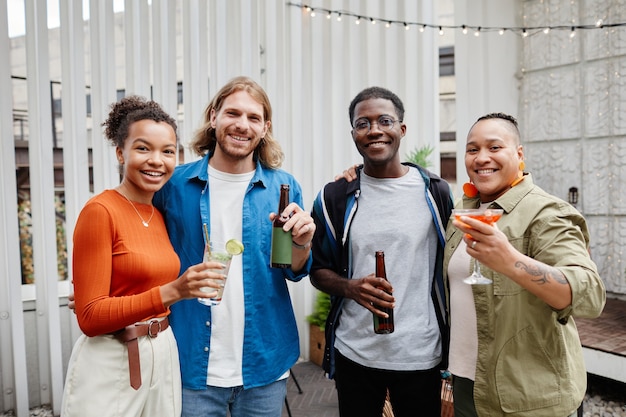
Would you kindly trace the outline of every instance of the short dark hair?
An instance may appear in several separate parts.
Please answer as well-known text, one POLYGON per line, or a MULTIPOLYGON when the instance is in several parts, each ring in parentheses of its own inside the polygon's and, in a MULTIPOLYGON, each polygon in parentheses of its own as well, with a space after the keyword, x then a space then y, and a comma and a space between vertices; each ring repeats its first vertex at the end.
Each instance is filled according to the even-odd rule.
POLYGON ((500 112, 493 112, 495 113, 490 113, 482 116, 478 118, 472 127, 477 123, 484 120, 495 119, 499 119, 504 121, 508 123, 511 129, 515 135, 518 145, 521 141, 521 137, 516 118, 508 114, 500 112))
POLYGON ((350 102, 349 111, 350 125, 352 126, 355 108, 357 104, 363 101, 371 99, 385 99, 391 101, 393 104, 398 117, 401 122, 404 118, 404 107, 400 98, 391 91, 381 87, 370 87, 363 90, 355 96, 351 103, 350 102))

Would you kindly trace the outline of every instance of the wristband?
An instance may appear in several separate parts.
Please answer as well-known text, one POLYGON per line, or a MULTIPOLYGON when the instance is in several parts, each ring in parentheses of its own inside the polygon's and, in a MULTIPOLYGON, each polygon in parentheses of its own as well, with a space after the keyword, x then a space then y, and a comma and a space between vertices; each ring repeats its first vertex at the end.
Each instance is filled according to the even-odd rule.
POLYGON ((292 246, 297 249, 304 250, 305 250, 311 247, 312 243, 311 241, 308 242, 304 245, 297 244, 295 241, 292 241, 292 246))

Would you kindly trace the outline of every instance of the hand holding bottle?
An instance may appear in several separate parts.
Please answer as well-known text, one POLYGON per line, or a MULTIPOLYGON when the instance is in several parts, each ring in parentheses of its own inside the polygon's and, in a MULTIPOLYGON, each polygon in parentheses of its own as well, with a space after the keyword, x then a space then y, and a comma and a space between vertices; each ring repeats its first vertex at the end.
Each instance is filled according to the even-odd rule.
POLYGON ((286 184, 281 185, 281 196, 278 213, 270 213, 270 219, 273 223, 272 240, 272 246, 271 267, 287 268, 290 267, 295 270, 299 270, 304 264, 309 255, 308 255, 311 244, 316 228, 314 221, 309 212, 304 211, 299 205, 294 202, 289 203, 288 191, 290 187, 286 184))
POLYGON ((385 316, 384 308, 395 308, 395 299, 393 296, 393 288, 390 282, 383 278, 377 277, 374 272, 364 277, 345 280, 345 297, 352 299, 373 313, 383 317, 385 316))

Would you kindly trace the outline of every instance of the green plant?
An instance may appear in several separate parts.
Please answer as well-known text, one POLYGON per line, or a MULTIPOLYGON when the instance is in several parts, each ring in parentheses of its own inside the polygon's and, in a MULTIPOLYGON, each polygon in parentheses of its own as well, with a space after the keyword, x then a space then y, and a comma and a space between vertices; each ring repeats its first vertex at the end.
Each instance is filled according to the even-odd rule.
POLYGON ((423 147, 417 148, 410 152, 406 156, 406 160, 422 167, 425 168, 432 166, 432 164, 428 159, 430 155, 434 152, 434 148, 430 145, 424 145, 423 147))
POLYGON ((315 325, 319 327, 323 330, 325 328, 326 320, 330 310, 331 303, 330 296, 326 293, 322 292, 318 292, 316 298, 314 309, 311 315, 307 316, 307 320, 310 324, 315 325))

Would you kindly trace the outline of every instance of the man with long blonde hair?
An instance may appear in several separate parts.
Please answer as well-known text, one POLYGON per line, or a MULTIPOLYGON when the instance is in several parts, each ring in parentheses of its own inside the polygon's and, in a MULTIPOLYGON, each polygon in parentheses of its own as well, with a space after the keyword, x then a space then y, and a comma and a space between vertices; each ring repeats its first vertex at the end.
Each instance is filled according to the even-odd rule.
POLYGON ((232 417, 277 417, 281 415, 289 370, 299 357, 299 341, 295 318, 287 287, 287 280, 298 281, 308 274, 311 263, 310 244, 316 227, 309 213, 303 210, 301 187, 293 176, 280 169, 284 155, 279 144, 272 136, 272 111, 268 97, 259 84, 246 77, 236 77, 219 90, 206 109, 203 124, 196 134, 191 146, 203 159, 177 167, 171 179, 155 197, 154 204, 163 214, 172 243, 181 260, 181 270, 202 260, 207 236, 212 241, 240 240, 245 248, 241 256, 233 256, 222 301, 219 305, 208 307, 195 300, 188 300, 172 308, 171 323, 179 348, 183 388, 183 416, 227 416, 227 409, 232 417), (283 229, 290 232, 293 244, 291 269, 270 268, 272 220, 276 215, 281 184, 290 184, 290 203, 283 213, 290 217, 283 229))

